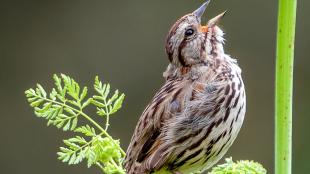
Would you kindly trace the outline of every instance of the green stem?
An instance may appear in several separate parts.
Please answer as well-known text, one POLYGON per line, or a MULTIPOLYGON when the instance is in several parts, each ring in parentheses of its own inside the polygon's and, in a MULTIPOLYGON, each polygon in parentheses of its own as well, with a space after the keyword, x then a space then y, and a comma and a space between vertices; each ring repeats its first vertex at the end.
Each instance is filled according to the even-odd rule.
POLYGON ((106 124, 105 131, 107 131, 109 126, 110 109, 109 111, 106 100, 104 98, 104 102, 106 113, 106 124))
POLYGON ((297 4, 297 0, 279 0, 278 28, 277 41, 277 50, 276 73, 276 84, 275 115, 275 156, 275 174, 291 174, 292 148, 292 105, 293 83, 293 72, 294 52, 295 30, 296 16, 297 4))
POLYGON ((116 144, 114 140, 102 127, 87 115, 83 112, 81 111, 79 111, 80 114, 89 121, 93 124, 101 131, 102 131, 103 134, 107 137, 118 147, 119 147, 119 149, 123 156, 127 155, 126 154, 123 150, 124 149, 120 148, 118 144, 116 144))
POLYGON ((98 162, 96 162, 96 165, 103 171, 104 171, 104 167, 98 162))
POLYGON ((117 164, 114 160, 115 159, 111 159, 110 162, 111 164, 112 162, 112 166, 113 164, 115 168, 123 168, 117 164))

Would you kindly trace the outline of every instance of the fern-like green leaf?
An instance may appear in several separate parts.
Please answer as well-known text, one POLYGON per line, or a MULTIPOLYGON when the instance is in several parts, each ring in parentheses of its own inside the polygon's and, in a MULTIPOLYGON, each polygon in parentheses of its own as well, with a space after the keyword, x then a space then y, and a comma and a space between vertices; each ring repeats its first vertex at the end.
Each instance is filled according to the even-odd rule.
POLYGON ((75 132, 78 132, 83 134, 87 136, 93 137, 96 136, 96 133, 94 128, 89 126, 90 125, 84 125, 86 126, 82 126, 76 129, 75 132))
POLYGON ((102 171, 106 171, 124 173, 124 169, 122 167, 122 161, 124 160, 125 154, 121 148, 119 142, 113 139, 106 131, 109 124, 109 115, 116 112, 120 107, 124 98, 124 94, 120 95, 118 90, 115 90, 113 95, 109 98, 111 88, 110 84, 104 84, 96 76, 94 87, 96 93, 93 97, 87 98, 88 88, 86 87, 82 87, 72 78, 64 74, 53 76, 55 86, 50 93, 46 92, 42 85, 38 84, 35 89, 30 89, 25 92, 28 101, 33 108, 36 116, 47 120, 47 126, 52 125, 64 131, 71 131, 82 134, 79 136, 75 136, 64 141, 64 147, 60 147, 57 153, 58 159, 70 165, 78 164, 85 159, 88 167, 96 164, 102 171), (105 116, 106 129, 104 129, 82 110, 91 104, 96 107, 98 115, 105 116), (92 123, 94 127, 87 124, 83 126, 78 125, 80 116, 92 123))
POLYGON ((125 97, 125 96, 123 93, 121 96, 117 98, 113 105, 112 109, 111 110, 111 114, 112 114, 118 111, 122 106, 123 101, 125 97))

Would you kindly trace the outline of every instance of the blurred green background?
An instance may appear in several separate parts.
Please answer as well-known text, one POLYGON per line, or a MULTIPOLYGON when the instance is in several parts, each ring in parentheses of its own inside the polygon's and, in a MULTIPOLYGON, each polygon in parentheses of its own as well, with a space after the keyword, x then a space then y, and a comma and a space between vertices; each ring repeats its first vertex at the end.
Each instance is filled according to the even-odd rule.
MULTIPOLYGON (((57 160, 56 152, 62 144, 61 140, 71 135, 51 127, 47 128, 44 120, 35 117, 24 96, 24 90, 34 86, 38 82, 49 89, 52 85, 52 73, 65 73, 77 79, 81 84, 91 86, 97 74, 103 79, 127 94, 123 109, 112 120, 111 134, 116 138, 120 138, 124 150, 127 146, 138 118, 153 95, 163 82, 162 74, 168 63, 164 50, 164 43, 165 37, 171 25, 181 16, 196 9, 203 1, 199 0, 147 0, 114 1, 100 0, 87 1, 77 0, 23 1, 10 1, 0 0, 0 104, 1 108, 0 125, 0 173, 7 174, 16 174, 23 173, 27 174, 84 173, 98 173, 97 168, 87 169, 84 164, 76 167, 66 165, 57 160)), ((237 58, 243 70, 243 76, 247 89, 247 112, 245 122, 238 138, 226 156, 233 156, 234 160, 245 159, 251 159, 260 162, 268 169, 269 173, 273 173, 274 135, 274 74, 277 1, 237 0, 232 1, 218 0, 213 0, 206 13, 208 18, 212 17, 225 10, 229 10, 221 24, 226 33, 226 52, 237 58)), ((310 1, 304 0, 298 0, 298 14, 294 89, 294 116, 293 171, 299 174, 308 173, 310 168, 309 162, 310 150, 309 124, 310 120, 309 113, 310 65, 309 51, 310 39, 309 35, 310 27, 309 12, 310 1)))

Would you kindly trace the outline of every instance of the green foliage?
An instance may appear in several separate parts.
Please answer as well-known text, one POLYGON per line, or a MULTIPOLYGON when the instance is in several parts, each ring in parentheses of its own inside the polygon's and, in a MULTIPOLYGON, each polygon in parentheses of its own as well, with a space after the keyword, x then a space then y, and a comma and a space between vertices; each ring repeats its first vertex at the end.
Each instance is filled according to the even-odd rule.
MULTIPOLYGON (((251 161, 246 160, 244 161, 233 162, 232 158, 227 158, 225 163, 212 168, 212 171, 207 174, 267 174, 267 172, 261 164, 251 161)), ((157 171, 153 174, 172 174, 172 172, 171 171, 167 171, 167 169, 162 169, 159 171, 157 171)), ((194 173, 190 173, 193 174, 201 174, 201 172, 196 172, 194 173)))
POLYGON ((264 169, 262 165, 258 163, 251 161, 239 161, 235 163, 233 162, 232 158, 228 158, 227 157, 226 162, 227 163, 219 165, 213 168, 211 172, 208 173, 211 174, 265 174, 267 173, 266 169, 264 169))
POLYGON ((97 165, 104 173, 115 174, 124 174, 125 172, 122 166, 123 161, 126 153, 121 149, 119 141, 112 138, 107 132, 109 124, 109 117, 120 109, 125 96, 117 90, 110 96, 110 84, 103 84, 96 76, 94 85, 95 95, 91 97, 87 98, 88 88, 84 87, 81 88, 77 82, 72 78, 63 74, 60 76, 54 75, 55 88, 53 88, 49 94, 45 90, 39 83, 35 89, 30 89, 25 92, 28 101, 35 111, 35 115, 39 117, 47 120, 47 126, 52 125, 64 131, 72 131, 76 133, 74 137, 64 140, 64 147, 60 147, 58 154, 58 159, 70 165, 77 164, 84 160, 87 162, 87 166, 97 165), (82 110, 91 105, 96 107, 98 116, 105 118, 105 128, 103 128, 82 110), (91 125, 88 124, 79 126, 79 121, 82 117, 91 123, 91 125))

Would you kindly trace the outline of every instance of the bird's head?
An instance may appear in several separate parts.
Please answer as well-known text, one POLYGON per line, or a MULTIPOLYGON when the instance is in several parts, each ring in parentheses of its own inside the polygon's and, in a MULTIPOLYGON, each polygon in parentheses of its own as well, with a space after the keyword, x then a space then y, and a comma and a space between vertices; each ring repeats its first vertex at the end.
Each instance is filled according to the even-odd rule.
POLYGON ((223 33, 221 29, 217 26, 218 23, 225 14, 225 12, 209 20, 206 25, 201 25, 201 19, 210 1, 208 0, 197 9, 197 10, 182 17, 172 26, 166 40, 166 52, 168 56, 170 61, 174 66, 180 67, 189 67, 196 64, 201 63, 207 62, 207 59, 213 56, 213 54, 218 54, 224 51, 222 45, 224 41, 223 37, 223 33))

